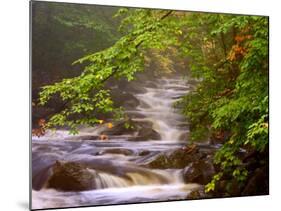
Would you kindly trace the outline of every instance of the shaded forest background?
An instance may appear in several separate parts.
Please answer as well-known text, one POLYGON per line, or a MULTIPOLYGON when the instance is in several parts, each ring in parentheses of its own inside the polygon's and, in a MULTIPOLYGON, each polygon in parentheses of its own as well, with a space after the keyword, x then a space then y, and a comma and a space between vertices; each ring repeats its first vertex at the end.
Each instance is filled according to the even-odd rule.
MULTIPOLYGON (((32 6, 32 36, 32 99, 33 103, 37 102, 39 92, 41 87, 45 85, 61 81, 62 79, 80 75, 83 69, 82 65, 72 65, 72 62, 85 55, 102 50, 112 45, 121 35, 118 31, 118 25, 120 21, 111 17, 117 12, 118 8, 110 7, 94 7, 86 5, 51 3, 46 4, 38 2, 32 6)), ((43 108, 34 107, 32 122, 34 128, 40 119, 54 112, 63 104, 58 97, 54 101, 49 103, 47 107, 43 108)))
MULTIPOLYGON (((91 5, 84 5, 52 3, 45 4, 38 2, 32 8, 33 26, 32 35, 33 33, 32 46, 32 95, 33 109, 32 122, 33 128, 38 127, 38 123, 40 119, 50 118, 54 113, 58 112, 64 108, 64 102, 57 96, 49 101, 45 106, 38 106, 39 93, 43 86, 58 82, 65 78, 69 78, 79 76, 87 64, 71 64, 77 59, 90 54, 101 51, 113 45, 125 33, 120 30, 121 18, 114 15, 119 11, 118 7, 103 6, 95 7, 91 5)), ((188 75, 187 66, 187 61, 177 56, 178 53, 175 48, 171 48, 164 50, 150 49, 145 56, 146 61, 145 66, 150 72, 144 72, 141 77, 150 78, 150 76, 174 72, 184 72, 188 75)), ((107 83, 109 87, 115 83, 129 83, 121 78, 119 81, 113 80, 107 83)))

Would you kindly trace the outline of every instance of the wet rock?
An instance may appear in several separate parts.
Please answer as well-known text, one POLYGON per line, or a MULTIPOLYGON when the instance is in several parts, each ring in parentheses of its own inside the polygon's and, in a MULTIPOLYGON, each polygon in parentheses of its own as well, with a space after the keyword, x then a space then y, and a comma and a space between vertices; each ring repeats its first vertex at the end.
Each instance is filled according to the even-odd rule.
POLYGON ((128 99, 124 102, 123 106, 128 109, 134 109, 140 104, 138 100, 135 98, 130 98, 132 99, 128 99))
POLYGON ((213 165, 211 160, 200 160, 193 162, 186 167, 183 172, 183 177, 185 182, 188 183, 197 183, 205 185, 209 183, 215 173, 215 169, 213 165))
POLYGON ((111 136, 128 135, 133 135, 135 132, 135 128, 136 128, 135 124, 136 123, 131 120, 127 120, 116 122, 115 121, 112 128, 106 128, 102 133, 102 134, 111 136), (132 127, 126 127, 126 124, 128 124, 132 127))
POLYGON ((140 141, 155 140, 159 140, 161 139, 161 135, 153 129, 149 127, 142 127, 144 128, 140 128, 140 130, 138 132, 136 137, 129 139, 132 141, 140 141))
POLYGON ((199 81, 195 79, 189 78, 188 80, 188 84, 192 86, 196 86, 197 85, 199 81))
POLYGON ((53 174, 51 176, 48 181, 47 188, 52 188, 63 191, 81 191, 95 189, 96 187, 94 175, 92 172, 89 171, 85 165, 73 162, 61 163, 63 162, 58 161, 57 160, 52 169, 53 170, 53 174))
POLYGON ((188 133, 184 133, 180 135, 179 138, 180 141, 187 141, 189 137, 188 133))
POLYGON ((186 199, 191 200, 202 199, 209 198, 213 197, 210 194, 206 193, 205 192, 204 186, 201 186, 200 188, 193 190, 187 195, 186 199))
POLYGON ((127 112, 128 117, 132 119, 132 118, 136 118, 141 119, 147 117, 145 115, 138 112, 127 112))
POLYGON ((155 140, 159 140, 161 139, 161 135, 151 127, 154 125, 149 121, 138 121, 129 120, 125 121, 121 121, 117 123, 114 123, 114 125, 112 128, 104 130, 102 134, 110 136, 126 135, 130 135, 131 137, 127 139, 130 141, 140 141, 155 140))
POLYGON ((88 140, 98 140, 99 138, 99 136, 95 135, 74 135, 76 136, 68 137, 67 140, 75 141, 79 141, 83 140, 81 141, 88 140))
POLYGON ((121 91, 119 89, 115 89, 111 91, 112 97, 112 98, 114 102, 117 107, 122 106, 128 109, 133 109, 137 107, 140 103, 138 99, 132 94, 127 92, 121 91))
POLYGON ((133 154, 133 151, 128 149, 118 148, 115 148, 111 149, 107 149, 103 151, 98 153, 98 155, 109 154, 120 154, 128 156, 133 154))
POLYGON ((194 190, 196 191, 192 191, 187 197, 187 199, 191 200, 203 198, 201 196, 201 194, 199 190, 194 190))
POLYGON ((164 169, 169 168, 183 168, 185 167, 192 162, 194 162, 197 160, 204 158, 206 155, 203 153, 199 152, 199 151, 198 147, 194 145, 195 146, 190 146, 175 150, 170 154, 161 154, 154 160, 147 164, 150 168, 164 169))
POLYGON ((157 88, 157 84, 155 82, 151 81, 146 81, 146 82, 145 86, 151 88, 157 88))
POLYGON ((144 88, 142 83, 138 82, 134 81, 136 82, 130 83, 127 85, 127 89, 125 90, 127 90, 131 93, 140 93, 138 94, 142 93, 146 93, 147 92, 146 88, 144 88))
POLYGON ((89 135, 85 136, 79 136, 82 138, 79 140, 98 140, 99 138, 99 136, 95 135, 89 135))
MULTIPOLYGON (((177 126, 179 129, 188 129, 190 126, 188 122, 182 122, 178 124, 177 125, 177 126)), ((186 133, 190 132, 187 130, 186 133)))
POLYGON ((178 166, 173 166, 173 165, 172 161, 168 158, 168 156, 164 154, 160 154, 156 159, 147 164, 148 167, 153 168, 160 169, 171 168, 175 168, 178 166))
POLYGON ((143 83, 137 81, 133 81, 129 82, 126 80, 120 80, 117 85, 119 90, 123 90, 131 93, 145 93, 146 91, 146 90, 143 85, 143 83))
POLYGON ((151 153, 150 152, 150 151, 147 150, 143 150, 139 152, 139 156, 145 156, 151 153))

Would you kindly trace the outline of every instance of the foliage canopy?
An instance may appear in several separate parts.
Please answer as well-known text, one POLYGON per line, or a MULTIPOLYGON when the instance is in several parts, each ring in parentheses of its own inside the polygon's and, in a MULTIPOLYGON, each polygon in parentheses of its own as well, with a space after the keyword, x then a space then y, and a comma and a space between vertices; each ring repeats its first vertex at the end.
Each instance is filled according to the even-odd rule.
MULTIPOLYGON (((206 191, 214 191, 216 182, 226 175, 230 175, 243 184, 248 174, 238 155, 242 149, 251 149, 261 152, 266 151, 268 146, 268 105, 269 101, 268 94, 269 89, 268 78, 268 17, 216 14, 196 13, 147 9, 129 9, 123 8, 118 11, 115 17, 122 18, 121 24, 119 28, 123 36, 110 47, 77 60, 73 64, 85 64, 85 68, 81 75, 63 80, 52 85, 44 86, 40 94, 40 104, 44 106, 53 96, 58 95, 65 103, 64 109, 50 118, 48 122, 48 127, 61 126, 68 126, 75 134, 77 125, 84 124, 92 125, 100 122, 97 113, 112 113, 120 118, 121 108, 114 108, 114 103, 111 99, 109 92, 105 87, 105 82, 111 78, 125 78, 129 81, 134 80, 136 72, 144 70, 144 57, 150 49, 166 49, 170 47, 175 47, 182 57, 188 61, 191 74, 197 81, 196 88, 185 96, 177 105, 181 108, 191 125, 191 132, 190 137, 191 141, 205 140, 209 138, 223 141, 223 145, 216 154, 214 162, 220 166, 221 170, 206 187, 206 191)), ((89 27, 98 27, 86 21, 82 23, 89 27)), ((70 21, 63 24, 81 24, 81 23, 70 21)))

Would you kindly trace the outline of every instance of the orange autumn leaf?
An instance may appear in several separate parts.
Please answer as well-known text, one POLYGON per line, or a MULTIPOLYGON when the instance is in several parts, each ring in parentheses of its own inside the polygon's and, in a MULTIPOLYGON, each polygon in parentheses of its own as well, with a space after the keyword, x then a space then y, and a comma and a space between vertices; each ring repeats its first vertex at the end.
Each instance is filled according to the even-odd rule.
POLYGON ((33 129, 32 130, 32 135, 39 137, 45 135, 46 131, 46 120, 42 118, 38 120, 38 126, 40 127, 33 129))
POLYGON ((107 123, 107 126, 110 130, 113 126, 113 124, 111 123, 107 123))
POLYGON ((235 38, 234 38, 237 43, 240 43, 244 41, 244 40, 248 40, 252 38, 252 35, 236 35, 235 38))
POLYGON ((238 35, 235 37, 235 41, 238 42, 242 42, 245 38, 246 37, 238 35))
POLYGON ((228 60, 233 61, 237 59, 238 58, 240 57, 238 56, 245 56, 245 55, 247 51, 244 47, 237 44, 235 45, 233 45, 231 51, 230 51, 228 56, 228 60))
POLYGON ((40 127, 44 127, 46 124, 46 120, 44 119, 39 119, 38 124, 40 127))

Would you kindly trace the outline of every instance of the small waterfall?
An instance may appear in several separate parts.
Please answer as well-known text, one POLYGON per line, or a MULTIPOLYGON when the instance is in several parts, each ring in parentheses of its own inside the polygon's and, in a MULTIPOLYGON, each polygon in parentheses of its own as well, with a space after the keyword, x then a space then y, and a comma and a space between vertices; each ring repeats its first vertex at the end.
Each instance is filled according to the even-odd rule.
POLYGON ((164 184, 169 184, 169 179, 165 178, 159 174, 159 175, 156 174, 154 175, 150 173, 150 175, 144 175, 137 172, 133 172, 129 173, 126 174, 126 177, 120 177, 110 174, 102 172, 94 174, 96 175, 95 180, 97 185, 97 189, 111 188, 124 187, 134 186, 143 185, 164 184))
POLYGON ((34 209, 54 207, 62 207, 90 205, 96 205, 120 203, 153 201, 179 199, 184 199, 189 192, 200 186, 196 184, 185 184, 183 180, 182 169, 151 169, 143 167, 145 163, 149 162, 155 159, 158 155, 184 146, 185 142, 180 140, 180 136, 189 129, 182 127, 185 123, 183 118, 173 106, 177 99, 188 92, 189 86, 181 78, 173 78, 169 79, 157 79, 153 82, 153 86, 142 84, 147 92, 140 94, 135 94, 135 96, 140 102, 139 106, 125 112, 139 114, 132 120, 137 121, 152 121, 152 128, 161 135, 161 140, 136 141, 131 141, 126 137, 121 135, 113 137, 106 141, 91 138, 99 135, 104 128, 102 125, 94 128, 81 128, 80 133, 74 136, 68 134, 67 130, 59 130, 54 133, 48 131, 46 135, 39 138, 33 136, 32 150, 33 194, 32 201, 34 209), (67 162, 83 163, 88 166, 87 170, 94 175, 95 189, 89 191, 71 192, 65 192, 52 189, 46 189, 44 185, 51 174, 50 168, 57 160, 67 162))
MULTIPOLYGON (((161 184, 165 185, 173 183, 182 183, 182 176, 181 174, 182 170, 167 171, 161 170, 149 170, 144 168, 136 167, 131 167, 129 172, 119 176, 115 175, 111 173, 99 171, 92 169, 88 169, 95 177, 96 189, 114 188, 118 188, 134 186, 142 186, 157 185, 161 185, 161 184)), ((127 171, 124 168, 123 171, 127 171)))
POLYGON ((124 187, 131 186, 132 183, 126 179, 110 174, 101 172, 100 173, 96 173, 95 171, 96 178, 95 176, 95 180, 97 188, 97 189, 101 189, 113 187, 117 187, 119 188, 124 187))
POLYGON ((147 92, 143 94, 139 94, 135 96, 141 101, 140 106, 137 107, 137 111, 133 111, 136 113, 139 113, 147 117, 136 120, 148 120, 153 123, 153 127, 161 136, 162 140, 168 140, 179 141, 179 137, 185 132, 185 130, 179 129, 178 125, 183 122, 182 116, 178 114, 178 111, 172 106, 177 100, 177 98, 187 93, 190 87, 186 84, 180 79, 166 80, 168 79, 159 79, 156 84, 157 86, 154 88, 146 88, 147 92))

